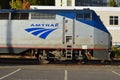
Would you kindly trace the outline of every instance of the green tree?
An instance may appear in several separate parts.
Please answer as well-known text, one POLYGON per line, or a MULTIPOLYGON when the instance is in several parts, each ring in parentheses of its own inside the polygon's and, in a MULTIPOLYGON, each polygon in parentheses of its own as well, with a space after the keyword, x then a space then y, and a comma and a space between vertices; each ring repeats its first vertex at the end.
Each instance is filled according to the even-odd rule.
POLYGON ((12 0, 11 2, 10 0, 10 5, 12 9, 22 9, 22 0, 12 0))
POLYGON ((117 7, 118 6, 115 0, 110 0, 109 2, 109 6, 113 7, 117 7))
MULTIPOLYGON (((28 0, 29 4, 32 5, 36 5, 49 6, 54 6, 55 4, 55 0, 28 0)), ((23 0, 11 0, 10 3, 10 5, 12 9, 22 9, 23 0)))
MULTIPOLYGON (((22 9, 23 1, 24 0, 11 0, 10 3, 11 8, 14 9, 22 9)), ((39 0, 28 0, 29 4, 32 5, 38 5, 39 3, 38 4, 39 0)))

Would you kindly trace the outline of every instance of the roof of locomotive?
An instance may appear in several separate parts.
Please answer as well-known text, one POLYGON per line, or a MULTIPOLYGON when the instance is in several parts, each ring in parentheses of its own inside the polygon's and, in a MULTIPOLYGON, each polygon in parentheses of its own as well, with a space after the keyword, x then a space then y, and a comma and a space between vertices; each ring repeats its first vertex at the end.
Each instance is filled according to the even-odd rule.
MULTIPOLYGON (((66 10, 68 9, 64 10, 46 10, 48 9, 44 10, 39 9, 37 10, 20 10, 8 9, 7 10, 5 9, 1 10, 0 9, 0 13, 7 13, 11 12, 16 13, 24 13, 35 12, 48 11, 52 11, 54 13, 57 11, 62 11, 60 12, 64 11, 62 12, 69 11, 73 12, 73 10, 66 10)), ((86 10, 85 12, 93 12, 93 10, 86 10)), ((83 12, 85 11, 83 10, 74 10, 77 12, 78 11, 79 13, 79 11, 83 12)))
POLYGON ((97 11, 120 11, 120 7, 101 7, 87 6, 74 6, 76 7, 70 6, 62 6, 64 7, 58 6, 30 6, 30 9, 39 9, 43 10, 47 9, 50 10, 54 9, 59 10, 75 10, 73 9, 78 10, 89 9, 97 11))
POLYGON ((94 10, 87 8, 83 8, 69 7, 62 7, 48 6, 30 6, 32 7, 28 10, 23 10, 9 9, 2 9, 1 8, 0 13, 5 13, 12 12, 16 13, 21 12, 27 12, 25 13, 33 12, 46 11, 74 11, 72 10, 77 11, 86 11, 84 10, 88 11, 92 11, 91 12, 94 10))
POLYGON ((95 10, 93 11, 120 11, 120 7, 92 7, 88 6, 84 7, 86 6, 82 7, 84 6, 79 6, 75 7, 69 6, 64 7, 58 6, 30 6, 30 10, 22 10, 8 9, 2 9, 1 8, 0 13, 9 12, 38 12, 42 10, 49 10, 47 11, 52 10, 56 11, 59 10, 57 11, 62 10, 60 11, 64 10, 63 11, 67 10, 70 11, 74 10, 79 11, 86 10, 91 11, 95 10))

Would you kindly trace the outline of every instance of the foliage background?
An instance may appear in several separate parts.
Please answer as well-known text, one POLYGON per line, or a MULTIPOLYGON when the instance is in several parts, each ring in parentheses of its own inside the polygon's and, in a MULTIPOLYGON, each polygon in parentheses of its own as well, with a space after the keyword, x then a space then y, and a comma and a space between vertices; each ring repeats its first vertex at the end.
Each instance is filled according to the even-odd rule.
MULTIPOLYGON (((54 6, 55 4, 55 0, 28 0, 31 6, 32 5, 39 5, 46 6, 46 5, 50 6, 54 6)), ((9 4, 11 3, 9 2, 13 0, 1 0, 0 1, 0 9, 10 9, 11 8, 9 4)), ((22 1, 24 0, 19 0, 22 1)), ((14 0, 15 1, 17 0, 14 0)))

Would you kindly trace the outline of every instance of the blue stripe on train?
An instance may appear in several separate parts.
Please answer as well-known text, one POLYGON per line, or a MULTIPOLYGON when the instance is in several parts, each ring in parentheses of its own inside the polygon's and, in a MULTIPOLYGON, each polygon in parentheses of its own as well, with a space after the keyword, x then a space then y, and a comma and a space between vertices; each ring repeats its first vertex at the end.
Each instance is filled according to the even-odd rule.
MULTIPOLYGON (((88 20, 78 19, 76 20, 86 24, 98 29, 110 34, 108 30, 106 28, 102 22, 99 18, 99 16, 97 16, 97 14, 93 11, 91 12, 93 13, 92 16, 93 16, 92 19, 93 20, 88 20)), ((62 13, 57 14, 71 19, 75 19, 76 15, 76 13, 74 12, 70 13, 66 12, 67 13, 64 12, 60 12, 62 13)), ((79 13, 81 13, 80 10, 79 13)))

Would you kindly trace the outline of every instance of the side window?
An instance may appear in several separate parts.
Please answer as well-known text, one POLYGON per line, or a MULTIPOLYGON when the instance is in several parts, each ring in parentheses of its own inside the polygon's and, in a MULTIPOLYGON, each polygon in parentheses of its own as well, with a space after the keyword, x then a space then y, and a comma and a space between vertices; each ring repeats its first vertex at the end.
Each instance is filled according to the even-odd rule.
POLYGON ((91 20, 91 13, 85 13, 84 15, 84 19, 87 20, 91 20))
POLYGON ((109 19, 109 24, 112 25, 118 25, 119 19, 118 21, 118 16, 110 16, 109 19))
POLYGON ((11 19, 14 20, 27 20, 28 18, 29 13, 12 13, 11 15, 11 19))
POLYGON ((78 13, 76 16, 76 19, 84 19, 84 14, 80 13, 82 14, 78 13))
POLYGON ((20 19, 19 13, 12 13, 11 16, 12 21, 13 20, 20 19))
POLYGON ((29 13, 21 13, 20 16, 21 16, 20 19, 25 20, 27 20, 29 16, 29 13))
POLYGON ((47 13, 40 13, 32 12, 31 15, 31 19, 55 19, 56 17, 56 15, 55 14, 47 13))
POLYGON ((0 13, 0 20, 5 20, 9 19, 9 13, 0 13))
POLYGON ((114 23, 116 25, 118 25, 118 20, 119 22, 118 17, 118 16, 113 17, 115 18, 114 23))

